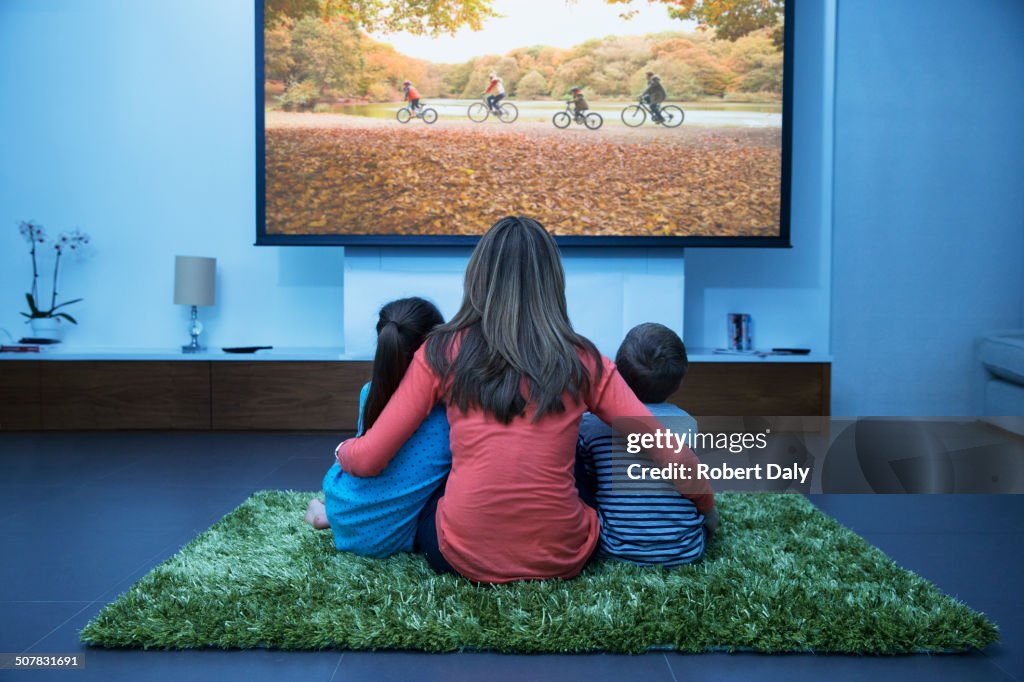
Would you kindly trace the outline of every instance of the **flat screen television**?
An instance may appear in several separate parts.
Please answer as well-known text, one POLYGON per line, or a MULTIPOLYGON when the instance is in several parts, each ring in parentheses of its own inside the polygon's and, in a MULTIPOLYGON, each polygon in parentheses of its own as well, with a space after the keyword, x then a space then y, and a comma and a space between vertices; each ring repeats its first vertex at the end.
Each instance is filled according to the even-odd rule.
POLYGON ((472 244, 497 218, 514 213, 538 218, 564 245, 789 246, 792 69, 794 0, 447 0, 427 3, 404 0, 255 0, 256 50, 257 245, 375 245, 472 244))

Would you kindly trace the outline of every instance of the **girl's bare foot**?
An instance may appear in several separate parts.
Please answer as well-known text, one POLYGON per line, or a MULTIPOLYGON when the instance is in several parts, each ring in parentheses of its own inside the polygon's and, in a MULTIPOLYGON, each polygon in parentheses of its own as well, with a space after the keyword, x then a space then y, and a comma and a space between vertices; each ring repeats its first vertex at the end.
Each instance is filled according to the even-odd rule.
POLYGON ((315 529, 320 530, 329 528, 329 524, 326 515, 325 504, 316 498, 312 498, 309 502, 305 516, 303 520, 315 529))

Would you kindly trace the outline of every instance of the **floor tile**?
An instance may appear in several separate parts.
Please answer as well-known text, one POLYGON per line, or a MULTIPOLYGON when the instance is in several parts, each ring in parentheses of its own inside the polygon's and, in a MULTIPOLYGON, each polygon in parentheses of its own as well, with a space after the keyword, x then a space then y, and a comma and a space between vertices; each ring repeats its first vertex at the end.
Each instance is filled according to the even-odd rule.
POLYGON ((529 680, 557 680, 561 682, 616 682, 633 679, 655 682, 672 680, 672 675, 663 656, 659 653, 631 656, 600 654, 519 656, 489 653, 426 654, 410 652, 347 652, 334 679, 349 682, 381 682, 415 680, 422 682, 476 682, 484 680, 495 682, 519 682, 529 680))
POLYGON ((692 656, 669 653, 666 657, 677 681, 706 680, 746 682, 750 680, 784 680, 788 682, 819 682, 824 679, 833 682, 870 680, 874 682, 914 680, 940 680, 1005 681, 1009 677, 981 654, 927 656, 923 655, 883 657, 815 655, 793 654, 789 655, 729 654, 707 654, 692 656))
POLYGON ((944 535, 918 534, 862 533, 863 538, 880 549, 902 566, 916 572, 935 583, 940 589, 972 606, 979 603, 994 603, 1024 607, 1024 582, 1020 579, 1024 572, 1024 534, 983 535, 962 533, 952 533, 944 535))
POLYGON ((31 514, 49 505, 58 504, 63 504, 66 499, 81 489, 82 485, 30 484, 0 484, 0 522, 6 519, 23 514, 31 514))
MULTIPOLYGON (((295 679, 304 682, 330 682, 343 653, 335 651, 315 652, 289 652, 258 650, 237 651, 203 650, 182 651, 104 650, 89 649, 83 652, 86 668, 72 673, 66 672, 32 671, 23 675, 26 680, 55 680, 59 682, 70 680, 95 680, 99 682, 139 681, 156 682, 224 682, 238 680, 248 682, 288 682, 295 679)), ((51 647, 37 651, 57 653, 51 647)))
POLYGON ((113 434, 48 434, 27 441, 20 435, 0 434, 0 484, 22 484, 76 486, 104 478, 114 472, 131 466, 138 456, 138 452, 133 450, 131 441, 122 442, 113 434))
POLYGON ((213 649, 181 651, 95 648, 83 645, 79 639, 80 630, 105 606, 105 600, 93 603, 30 647, 33 652, 79 652, 85 656, 86 669, 75 674, 85 673, 83 679, 167 680, 173 682, 200 680, 266 680, 272 682, 300 679, 305 682, 328 681, 334 673, 342 656, 342 652, 331 650, 319 652, 290 652, 270 650, 226 650, 213 649))
POLYGON ((945 533, 993 533, 1024 532, 1024 495, 810 495, 809 499, 822 510, 856 532, 945 533))
POLYGON ((208 454, 193 452, 180 452, 176 454, 160 455, 146 455, 131 466, 118 470, 103 478, 100 482, 106 486, 184 487, 188 488, 253 487, 270 473, 288 461, 290 457, 282 453, 270 456, 266 453, 256 454, 239 453, 230 455, 224 453, 208 454))
POLYGON ((62 623, 89 606, 89 602, 62 601, 58 602, 0 602, 0 653, 20 653, 50 633, 62 623))
POLYGON ((175 486, 171 487, 94 483, 57 498, 40 508, 28 509, 0 520, 0 532, 30 530, 38 531, 41 543, 52 543, 61 538, 85 538, 101 535, 108 536, 119 531, 164 530, 200 531, 246 498, 250 491, 244 488, 221 488, 215 491, 198 487, 175 486))
POLYGON ((6 559, 0 563, 0 602, 19 600, 70 600, 93 601, 125 577, 144 565, 154 565, 171 555, 191 537, 190 532, 172 531, 157 532, 120 530, 112 532, 101 531, 88 535, 49 533, 42 535, 35 530, 0 532, 0 545, 8 549, 6 559))
POLYGON ((293 458, 270 473, 258 482, 257 487, 261 487, 277 489, 287 489, 303 491, 317 491, 321 489, 324 476, 333 463, 333 459, 329 456, 316 458, 300 457, 293 458))

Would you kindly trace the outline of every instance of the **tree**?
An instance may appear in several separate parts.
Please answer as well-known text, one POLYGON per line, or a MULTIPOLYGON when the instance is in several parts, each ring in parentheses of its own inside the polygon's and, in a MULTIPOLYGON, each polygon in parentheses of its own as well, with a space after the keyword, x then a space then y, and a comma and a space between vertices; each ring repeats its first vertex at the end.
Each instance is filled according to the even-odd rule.
POLYGON ((609 36, 597 41, 588 41, 586 45, 586 54, 593 59, 594 67, 590 74, 585 76, 586 80, 584 84, 588 86, 594 94, 605 96, 621 96, 629 94, 629 76, 651 59, 650 38, 645 36, 609 36))
MULTIPOLYGON (((697 21, 699 29, 713 28, 718 38, 734 41, 754 31, 767 28, 772 29, 774 42, 777 48, 782 48, 782 25, 784 14, 784 0, 648 0, 652 3, 658 2, 667 6, 667 11, 672 18, 697 21)), ((623 5, 632 5, 635 0, 605 0, 608 4, 623 5)), ((632 12, 626 11, 623 16, 628 18, 632 12)))
POLYGON ((295 109, 308 109, 313 107, 319 98, 319 87, 313 81, 301 81, 290 85, 285 92, 275 98, 280 106, 288 111, 295 109))
POLYGON ((384 91, 379 87, 380 83, 386 86, 392 95, 400 91, 404 80, 411 80, 425 97, 437 96, 436 87, 432 90, 428 85, 428 62, 408 57, 400 53, 391 45, 374 41, 364 34, 360 42, 363 58, 363 68, 361 74, 361 91, 378 100, 384 91), (370 88, 376 85, 374 92, 370 93, 370 88))
POLYGON ((447 65, 442 76, 442 90, 445 95, 453 97, 458 97, 464 92, 467 86, 474 69, 474 61, 470 60, 460 64, 447 65))
POLYGON ((667 61, 676 60, 686 63, 701 86, 703 94, 721 97, 736 84, 737 76, 722 64, 719 58, 708 52, 704 45, 700 45, 686 38, 674 38, 654 44, 651 51, 660 60, 667 61))
POLYGON ((743 74, 740 80, 740 89, 745 92, 767 92, 776 94, 781 93, 783 84, 782 79, 781 58, 778 65, 766 65, 743 74))
POLYGON ((732 68, 739 76, 739 90, 746 92, 763 92, 782 93, 782 54, 776 50, 766 31, 748 34, 731 45, 731 54, 728 59, 732 68))
POLYGON ((487 19, 498 16, 492 7, 493 0, 264 0, 265 26, 272 26, 286 18, 298 20, 306 17, 319 15, 324 21, 340 17, 352 22, 366 32, 406 32, 418 35, 454 34, 459 28, 468 27, 474 30, 480 30, 487 19))
POLYGON ((269 28, 289 19, 296 20, 311 15, 317 14, 321 9, 319 0, 264 0, 264 27, 269 28))
POLYGON ((531 70, 518 81, 516 89, 516 97, 523 99, 533 99, 547 95, 549 91, 547 79, 537 70, 531 70))
POLYGON ((326 23, 314 17, 307 17, 297 22, 292 32, 293 53, 298 72, 298 80, 314 83, 322 95, 328 92, 346 93, 357 89, 364 65, 360 43, 360 33, 351 23, 341 18, 333 18, 326 23))
POLYGON ((281 22, 273 28, 265 30, 264 47, 264 77, 269 80, 275 80, 286 81, 292 79, 295 63, 292 55, 291 22, 281 22))
POLYGON ((595 67, 595 62, 592 56, 576 57, 565 62, 556 70, 552 84, 551 92, 553 96, 559 97, 564 95, 572 86, 586 86, 595 67))

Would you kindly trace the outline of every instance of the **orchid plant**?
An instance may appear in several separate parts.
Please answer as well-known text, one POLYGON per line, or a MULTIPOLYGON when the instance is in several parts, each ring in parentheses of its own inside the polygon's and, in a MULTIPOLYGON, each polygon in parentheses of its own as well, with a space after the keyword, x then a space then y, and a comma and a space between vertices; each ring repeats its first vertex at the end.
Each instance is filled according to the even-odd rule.
POLYGON ((84 300, 81 298, 57 303, 58 292, 57 288, 60 270, 61 258, 69 253, 82 251, 90 242, 90 237, 78 229, 62 233, 54 239, 49 238, 44 227, 33 221, 22 221, 19 226, 20 233, 30 246, 33 278, 30 292, 26 294, 29 312, 20 313, 29 322, 36 319, 58 318, 77 325, 77 319, 59 309, 84 300), (44 249, 51 249, 55 254, 50 301, 48 307, 44 307, 41 301, 39 291, 39 281, 40 277, 37 256, 41 256, 44 249))

